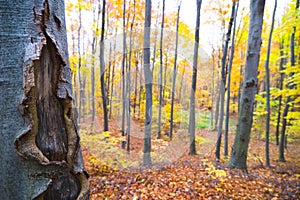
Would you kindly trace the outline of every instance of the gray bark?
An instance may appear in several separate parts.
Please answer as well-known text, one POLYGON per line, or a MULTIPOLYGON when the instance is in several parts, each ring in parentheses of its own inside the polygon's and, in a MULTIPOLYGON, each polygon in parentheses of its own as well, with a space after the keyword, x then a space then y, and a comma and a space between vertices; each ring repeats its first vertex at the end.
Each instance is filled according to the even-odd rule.
MULTIPOLYGON (((282 42, 280 45, 280 64, 279 68, 280 74, 279 85, 279 89, 282 90, 283 88, 283 84, 284 76, 285 76, 283 72, 281 72, 284 68, 285 60, 287 59, 283 58, 284 54, 284 50, 283 41, 282 42)), ((279 136, 280 128, 281 114, 282 100, 282 96, 281 94, 278 98, 279 103, 278 104, 278 113, 277 118, 276 131, 275 136, 276 134, 276 145, 279 145, 279 136)))
POLYGON ((225 71, 226 65, 226 61, 228 49, 229 42, 230 40, 232 27, 234 18, 235 10, 235 1, 232 2, 231 18, 230 18, 228 30, 226 36, 225 44, 223 49, 222 62, 221 74, 220 89, 220 104, 221 102, 220 109, 220 114, 219 116, 220 118, 218 122, 218 134, 216 146, 216 150, 215 154, 217 159, 220 159, 220 152, 222 135, 223 125, 224 113, 225 93, 226 75, 225 71))
POLYGON ((102 11, 102 23, 100 41, 100 76, 101 89, 102 99, 103 115, 103 119, 104 123, 103 127, 104 131, 108 131, 108 118, 107 99, 107 95, 105 87, 105 70, 104 51, 104 41, 105 23, 105 14, 106 0, 103 0, 102 11))
MULTIPOLYGON (((285 162, 284 152, 284 148, 286 141, 287 143, 285 131, 286 132, 287 121, 286 116, 287 118, 290 107, 290 103, 293 101, 293 97, 292 96, 288 96, 286 100, 286 102, 282 118, 283 118, 282 124, 281 135, 279 146, 279 161, 284 162, 285 162)), ((294 67, 296 63, 295 58, 295 42, 296 26, 293 27, 293 32, 291 36, 290 43, 291 62, 291 66, 294 67)), ((288 89, 293 89, 295 85, 290 83, 287 85, 288 89)), ((296 3, 296 10, 298 10, 299 6, 299 0, 297 0, 296 3)), ((289 75, 291 78, 294 74, 295 73, 290 73, 289 75)))
POLYGON ((20 200, 31 199, 89 199, 89 187, 87 179, 87 174, 84 169, 76 123, 73 113, 73 95, 70 70, 68 59, 66 31, 64 9, 64 1, 8 1, 0 0, 0 40, 1 44, 0 55, 0 70, 0 107, 1 111, 0 120, 0 171, 5 172, 0 175, 0 199, 20 200))
POLYGON ((122 136, 125 136, 125 115, 126 111, 125 108, 126 101, 125 96, 126 98, 125 78, 125 72, 126 54, 126 16, 126 0, 123 0, 123 49, 122 66, 122 123, 121 128, 122 136))
POLYGON ((131 119, 131 114, 130 116, 131 110, 130 106, 131 100, 131 67, 132 59, 131 61, 132 55, 132 41, 133 27, 135 22, 136 10, 136 0, 134 0, 133 7, 134 5, 134 11, 131 24, 130 30, 129 49, 130 49, 129 54, 129 62, 127 72, 127 109, 126 107, 127 119, 127 151, 129 154, 130 150, 130 137, 131 119))
POLYGON ((195 136, 195 97, 196 87, 197 77, 198 57, 199 42, 200 22, 200 13, 202 2, 202 0, 197 0, 197 10, 196 21, 195 38, 194 49, 193 62, 193 66, 192 85, 190 95, 190 104, 189 123, 190 145, 189 154, 192 155, 196 155, 195 136))
POLYGON ((270 79, 269 62, 271 46, 273 29, 274 27, 275 16, 277 5, 277 0, 275 0, 275 3, 273 12, 271 28, 269 37, 268 42, 267 55, 265 64, 266 74, 266 109, 267 113, 266 118, 266 128, 265 145, 266 166, 270 166, 269 147, 269 141, 270 123, 270 111, 271 113, 270 104, 270 79))
POLYGON ((177 16, 176 29, 176 34, 175 47, 174 64, 173 72, 172 83, 171 105, 170 118, 170 127, 169 138, 172 139, 173 129, 173 115, 174 107, 175 89, 176 85, 177 67, 177 60, 178 54, 177 56, 178 46, 178 37, 179 21, 179 17, 181 4, 181 0, 178 6, 177 16))
POLYGON ((248 148, 253 118, 253 110, 255 102, 255 95, 257 92, 257 84, 258 66, 260 54, 260 49, 262 41, 261 37, 263 18, 265 4, 265 0, 250 0, 250 20, 248 40, 248 44, 246 60, 245 73, 243 84, 243 88, 241 96, 240 109, 238 121, 237 133, 236 134, 229 164, 229 167, 232 168, 247 169, 246 160, 247 160, 248 148))
POLYGON ((160 139, 161 139, 161 118, 163 94, 162 78, 163 74, 163 40, 164 22, 165 4, 165 0, 163 0, 162 15, 161 29, 160 38, 160 61, 159 78, 158 82, 159 86, 159 103, 158 120, 158 134, 157 138, 160 139))
POLYGON ((235 45, 235 41, 236 25, 236 21, 239 4, 239 2, 237 2, 234 16, 234 20, 232 36, 230 56, 228 70, 227 92, 226 111, 225 125, 224 136, 224 156, 227 156, 228 154, 228 138, 229 126, 230 110, 231 86, 231 72, 234 55, 235 45))
POLYGON ((145 15, 144 37, 144 74, 145 78, 146 96, 146 108, 145 112, 144 133, 144 139, 143 160, 143 166, 147 166, 151 165, 151 154, 150 156, 151 148, 151 139, 152 117, 152 75, 150 67, 150 39, 151 17, 151 0, 146 0, 145 15))

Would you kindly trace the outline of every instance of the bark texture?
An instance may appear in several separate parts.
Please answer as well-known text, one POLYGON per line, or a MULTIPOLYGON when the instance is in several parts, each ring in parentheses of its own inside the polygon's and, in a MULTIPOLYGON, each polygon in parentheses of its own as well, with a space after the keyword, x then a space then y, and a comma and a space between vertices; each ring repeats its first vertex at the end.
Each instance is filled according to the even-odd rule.
POLYGON ((0 0, 0 40, 1 44, 0 55, 1 64, 0 85, 0 108, 2 112, 0 128, 0 152, 1 158, 0 171, 4 172, 0 177, 0 199, 89 199, 89 189, 86 171, 85 173, 79 142, 79 137, 73 113, 73 99, 70 70, 68 60, 67 43, 64 12, 64 1, 53 0, 39 1, 4 1, 0 0))
POLYGON ((253 118, 253 111, 255 100, 255 95, 257 92, 257 84, 258 66, 260 55, 260 49, 262 41, 261 37, 263 18, 265 4, 265 0, 251 0, 250 5, 250 20, 248 40, 247 56, 246 59, 245 74, 243 84, 243 88, 241 96, 240 108, 237 131, 235 138, 230 160, 229 165, 232 168, 247 169, 246 160, 247 160, 248 148, 253 118))
POLYGON ((202 2, 202 0, 197 0, 196 4, 197 6, 196 24, 195 35, 194 51, 193 60, 193 66, 192 85, 190 95, 190 107, 189 126, 190 143, 189 154, 192 155, 196 155, 195 135, 195 97, 197 78, 198 58, 199 41, 200 29, 200 14, 202 2))
POLYGON ((151 13, 152 5, 151 0, 146 0, 145 15, 144 39, 144 70, 146 93, 146 109, 145 113, 144 132, 144 139, 143 160, 143 166, 147 166, 151 165, 151 154, 150 156, 151 148, 151 141, 152 119, 152 74, 150 68, 150 39, 151 17, 151 13))

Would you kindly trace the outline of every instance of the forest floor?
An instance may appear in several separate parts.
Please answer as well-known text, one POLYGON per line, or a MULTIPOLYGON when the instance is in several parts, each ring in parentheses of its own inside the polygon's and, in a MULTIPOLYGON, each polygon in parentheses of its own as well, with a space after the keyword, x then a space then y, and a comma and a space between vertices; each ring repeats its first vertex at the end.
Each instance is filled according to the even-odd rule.
MULTIPOLYGON (((130 154, 125 149, 121 148, 121 144, 125 137, 120 135, 119 126, 115 123, 111 123, 111 132, 88 134, 88 125, 82 127, 81 134, 83 150, 83 155, 87 171, 90 175, 91 199, 203 199, 300 199, 300 142, 290 143, 286 151, 286 163, 278 162, 278 147, 274 144, 270 143, 271 167, 269 168, 264 167, 264 141, 253 138, 251 138, 248 157, 248 171, 235 170, 226 168, 229 158, 224 156, 220 160, 216 160, 214 155, 216 138, 217 132, 206 129, 199 129, 196 134, 196 146, 198 155, 194 156, 188 156, 189 138, 185 130, 177 130, 171 142, 164 133, 162 139, 157 139, 154 134, 152 138, 152 151, 151 155, 153 166, 145 168, 142 164, 143 132, 139 125, 132 127, 130 154)), ((234 138, 233 129, 229 136, 229 147, 231 147, 234 138)))

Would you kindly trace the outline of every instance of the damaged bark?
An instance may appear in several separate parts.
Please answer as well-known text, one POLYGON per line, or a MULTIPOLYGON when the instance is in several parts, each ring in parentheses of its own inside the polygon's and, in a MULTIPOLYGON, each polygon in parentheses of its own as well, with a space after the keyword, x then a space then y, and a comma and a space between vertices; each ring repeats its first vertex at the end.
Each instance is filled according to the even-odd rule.
POLYGON ((3 45, 0 52, 1 68, 1 72, 7 72, 8 76, 6 82, 2 81, 5 73, 1 73, 0 78, 1 96, 0 107, 4 114, 3 122, 0 126, 0 150, 1 158, 0 171, 9 174, 0 177, 0 199, 89 199, 88 175, 85 171, 79 142, 80 138, 78 134, 73 111, 73 102, 71 76, 68 60, 67 44, 64 13, 64 1, 60 0, 30 1, 23 1, 13 2, 0 0, 1 22, 0 40, 3 45), (12 13, 16 15, 11 17, 12 13))

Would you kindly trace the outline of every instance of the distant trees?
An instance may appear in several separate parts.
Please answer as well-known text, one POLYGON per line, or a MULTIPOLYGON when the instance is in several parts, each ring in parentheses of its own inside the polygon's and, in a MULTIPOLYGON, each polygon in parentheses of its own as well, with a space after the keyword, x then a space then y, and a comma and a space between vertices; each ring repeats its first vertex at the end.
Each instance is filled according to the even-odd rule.
MULTIPOLYGON (((83 130, 90 121, 92 125, 88 133, 97 133, 108 130, 109 122, 113 132, 117 129, 122 132, 123 149, 127 146, 128 153, 133 150, 134 137, 143 137, 138 132, 144 132, 144 160, 143 165, 151 165, 151 138, 154 131, 160 142, 174 142, 173 138, 179 136, 179 132, 186 130, 190 135, 189 154, 196 154, 196 148, 201 143, 202 129, 209 127, 218 132, 215 153, 217 159, 222 159, 220 151, 224 147, 224 155, 227 156, 231 142, 229 135, 232 129, 232 124, 237 123, 237 133, 233 147, 229 167, 246 168, 246 160, 251 131, 259 138, 266 137, 266 163, 268 167, 268 147, 273 138, 272 132, 268 131, 273 129, 276 123, 276 141, 279 145, 280 160, 284 161, 284 146, 287 136, 294 136, 299 130, 298 87, 298 42, 297 36, 298 24, 297 9, 288 7, 280 20, 271 26, 270 32, 276 32, 275 36, 269 39, 268 50, 264 42, 260 51, 260 42, 266 41, 270 20, 264 20, 264 29, 260 28, 264 9, 262 0, 251 1, 251 13, 250 18, 245 7, 238 9, 240 1, 212 1, 203 5, 210 17, 204 25, 214 30, 209 38, 212 51, 211 60, 207 61, 199 48, 200 35, 200 12, 203 1, 197 1, 196 29, 194 34, 180 16, 181 0, 176 1, 179 6, 171 12, 166 12, 167 1, 155 1, 152 9, 152 2, 139 0, 128 1, 110 0, 79 0, 75 3, 67 1, 67 14, 72 20, 69 28, 73 44, 71 50, 70 63, 75 90, 75 98, 79 108, 78 115, 84 117, 83 130), (85 20, 87 15, 93 13, 93 21, 85 20), (236 111, 239 116, 238 122, 234 122, 236 111), (87 34, 90 28, 94 34, 87 34), (224 146, 221 143, 224 132, 224 146), (194 48, 189 45, 195 41, 194 48), (207 118, 209 111, 210 115, 209 123, 207 118), (185 95, 190 88, 190 95, 185 95), (223 121, 226 113, 225 126, 223 121), (265 65, 261 60, 266 59, 265 65), (151 19, 157 22, 152 24, 151 19)), ((298 0, 292 1, 299 5, 298 0)))

